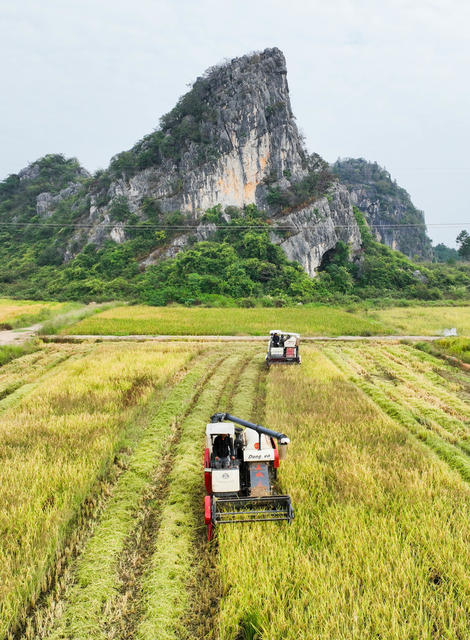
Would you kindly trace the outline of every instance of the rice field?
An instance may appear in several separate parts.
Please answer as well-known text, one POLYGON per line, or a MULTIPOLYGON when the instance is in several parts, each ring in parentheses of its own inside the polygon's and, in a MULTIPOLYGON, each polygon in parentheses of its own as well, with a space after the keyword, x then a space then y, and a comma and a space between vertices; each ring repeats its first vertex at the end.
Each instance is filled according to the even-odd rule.
POLYGON ((84 320, 65 329, 60 333, 82 335, 267 335, 271 329, 289 330, 312 336, 367 335, 389 334, 393 332, 391 327, 384 322, 356 313, 350 313, 342 309, 328 306, 285 308, 202 308, 128 306, 114 308, 84 320))
POLYGON ((0 623, 0 638, 155 640, 333 639, 467 639, 470 631, 470 375, 406 344, 323 343, 302 348, 302 366, 265 368, 259 343, 129 343, 123 344, 50 344, 0 367, 0 623), (219 526, 215 539, 208 544, 203 514, 204 494, 202 460, 205 424, 216 410, 229 412, 287 433, 291 439, 288 456, 279 470, 277 491, 290 494, 297 514, 293 522, 219 526))
POLYGON ((470 336, 470 306, 453 307, 443 306, 416 306, 412 307, 394 307, 371 311, 370 317, 380 322, 393 326, 397 335, 421 335, 425 336, 436 335, 442 335, 445 328, 456 328, 459 336, 470 336))
POLYGON ((0 328, 7 329, 21 327, 41 321, 74 308, 78 308, 83 306, 77 303, 66 303, 22 300, 16 300, 5 298, 0 298, 0 328))

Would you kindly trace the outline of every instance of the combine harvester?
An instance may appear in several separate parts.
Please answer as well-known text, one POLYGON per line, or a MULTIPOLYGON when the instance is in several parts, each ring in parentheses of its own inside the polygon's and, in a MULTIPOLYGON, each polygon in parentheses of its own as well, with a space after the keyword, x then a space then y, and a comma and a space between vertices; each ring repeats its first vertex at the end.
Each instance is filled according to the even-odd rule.
POLYGON ((208 494, 205 498, 205 522, 208 526, 208 536, 210 541, 214 526, 222 524, 267 521, 292 521, 294 514, 290 496, 286 495, 274 495, 272 485, 275 480, 279 461, 285 458, 287 446, 291 440, 285 435, 225 413, 216 413, 211 418, 211 422, 206 426, 205 473, 205 485, 208 494), (235 427, 234 422, 247 428, 235 427))
POLYGON ((295 333, 290 333, 285 331, 275 330, 271 330, 268 345, 267 354, 265 359, 268 367, 273 363, 296 364, 301 364, 301 358, 299 354, 299 334, 295 333))

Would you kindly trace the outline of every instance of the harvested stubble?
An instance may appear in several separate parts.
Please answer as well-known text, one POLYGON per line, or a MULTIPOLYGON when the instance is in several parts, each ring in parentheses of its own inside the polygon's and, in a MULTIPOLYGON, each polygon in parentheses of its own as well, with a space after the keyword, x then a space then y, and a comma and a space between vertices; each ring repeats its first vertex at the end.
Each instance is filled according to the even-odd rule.
POLYGON ((265 424, 287 433, 292 439, 290 454, 279 472, 284 490, 291 494, 297 515, 291 527, 263 524, 221 529, 219 536, 221 572, 227 595, 222 601, 218 638, 257 637, 288 640, 305 637, 346 640, 380 637, 391 639, 467 638, 470 631, 470 537, 467 530, 470 513, 470 488, 460 477, 381 411, 324 356, 312 348, 305 348, 301 368, 272 368, 269 374, 265 424))
POLYGON ((142 590, 145 612, 134 636, 140 640, 172 640, 188 637, 185 617, 190 604, 188 586, 191 580, 191 574, 197 571, 194 561, 193 554, 196 536, 205 530, 202 504, 198 514, 193 505, 200 495, 204 427, 211 413, 220 408, 219 403, 226 390, 226 384, 240 368, 247 353, 247 347, 238 350, 223 363, 206 385, 194 409, 182 425, 181 438, 176 448, 174 464, 169 477, 168 494, 162 509, 158 535, 155 541, 155 551, 143 580, 142 590))
MULTIPOLYGON (((196 546, 194 550, 194 565, 190 573, 188 607, 182 626, 184 630, 180 637, 188 640, 213 638, 217 630, 218 622, 219 604, 223 594, 223 588, 219 568, 219 552, 232 554, 232 550, 218 544, 220 538, 217 531, 212 542, 208 544, 206 528, 198 530, 196 537, 196 546)), ((249 420, 262 422, 262 415, 254 412, 264 404, 264 389, 263 384, 266 372, 263 354, 258 353, 247 365, 243 370, 237 383, 235 392, 231 390, 220 399, 219 407, 235 415, 249 420)), ((201 483, 200 487, 196 512, 198 518, 202 517, 200 505, 203 504, 205 490, 201 483)))
POLYGON ((105 474, 115 454, 125 442, 125 426, 134 406, 144 402, 154 390, 172 375, 195 353, 189 345, 97 345, 88 355, 61 364, 15 407, 4 411, 0 428, 0 529, 2 533, 0 545, 0 638, 24 617, 25 608, 47 587, 54 563, 62 564, 61 553, 72 531, 84 500, 91 493, 99 478, 105 474))

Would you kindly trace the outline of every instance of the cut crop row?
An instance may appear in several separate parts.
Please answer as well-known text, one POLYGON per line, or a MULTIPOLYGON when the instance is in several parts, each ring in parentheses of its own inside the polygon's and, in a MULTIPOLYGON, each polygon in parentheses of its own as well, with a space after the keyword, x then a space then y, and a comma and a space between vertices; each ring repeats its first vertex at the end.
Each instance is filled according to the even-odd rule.
MULTIPOLYGON (((459 385, 453 384, 454 395, 450 392, 451 384, 441 376, 442 384, 434 384, 419 374, 418 367, 413 367, 407 360, 401 365, 397 360, 399 356, 395 353, 395 359, 385 358, 378 349, 373 351, 371 347, 351 348, 325 347, 325 351, 345 372, 351 380, 373 399, 387 414, 405 426, 411 433, 424 442, 451 466, 461 474, 465 480, 470 481, 470 426, 468 418, 468 409, 456 394, 459 385), (377 368, 381 368, 382 376, 377 368)), ((445 367, 441 362, 435 361, 441 367, 445 367)))
POLYGON ((154 545, 154 552, 142 582, 142 592, 144 608, 142 618, 137 626, 135 637, 141 640, 189 638, 187 623, 188 610, 191 605, 189 586, 197 567, 194 556, 198 536, 205 533, 202 502, 200 498, 202 481, 201 463, 204 443, 204 429, 212 413, 220 409, 221 402, 229 402, 235 390, 247 357, 253 355, 253 348, 231 349, 233 353, 208 382, 191 414, 182 425, 181 438, 176 448, 174 464, 169 476, 168 493, 162 509, 159 529, 154 545))

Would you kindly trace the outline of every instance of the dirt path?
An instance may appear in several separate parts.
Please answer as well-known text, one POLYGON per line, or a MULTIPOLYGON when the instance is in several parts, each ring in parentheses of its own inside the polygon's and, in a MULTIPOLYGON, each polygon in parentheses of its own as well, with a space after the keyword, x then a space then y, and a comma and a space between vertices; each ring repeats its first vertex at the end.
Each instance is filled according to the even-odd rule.
MULTIPOLYGON (((266 342, 270 336, 228 335, 128 335, 124 336, 112 335, 45 335, 40 337, 47 342, 70 342, 74 343, 88 341, 104 342, 109 341, 155 341, 159 342, 174 341, 208 342, 266 342)), ((402 340, 417 341, 434 341, 442 338, 442 336, 419 336, 397 335, 360 336, 354 335, 349 336, 301 336, 301 342, 334 341, 341 341, 398 342, 402 340)))
MULTIPOLYGON (((44 325, 51 320, 59 322, 77 314, 77 309, 73 309, 63 314, 57 315, 47 319, 39 323, 26 327, 0 331, 0 346, 9 346, 13 345, 18 346, 36 337, 44 325)), ((95 303, 90 303, 82 308, 90 311, 102 305, 95 303)))

